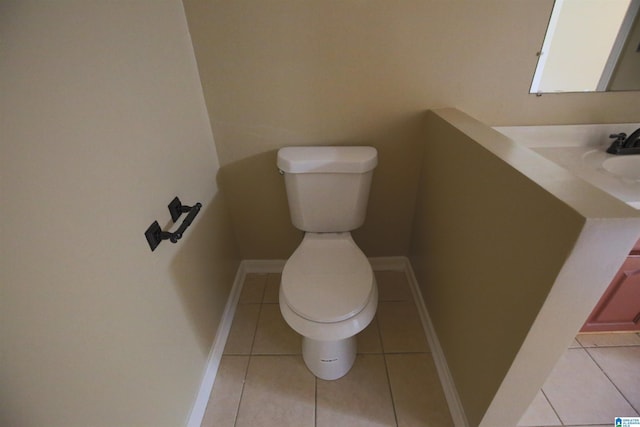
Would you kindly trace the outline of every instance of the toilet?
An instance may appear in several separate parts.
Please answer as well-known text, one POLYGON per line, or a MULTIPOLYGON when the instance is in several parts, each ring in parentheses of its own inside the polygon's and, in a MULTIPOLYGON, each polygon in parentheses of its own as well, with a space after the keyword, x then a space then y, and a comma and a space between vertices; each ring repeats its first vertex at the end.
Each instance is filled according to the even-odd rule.
POLYGON ((297 228, 305 232, 303 240, 285 264, 282 275, 279 297, 280 310, 287 324, 302 336, 302 355, 307 368, 318 378, 332 380, 342 377, 351 369, 356 357, 356 335, 370 323, 376 312, 378 300, 377 287, 371 266, 367 258, 353 240, 350 231, 360 227, 364 222, 373 169, 377 166, 377 150, 372 147, 286 147, 278 150, 277 165, 283 175, 292 223, 297 228))

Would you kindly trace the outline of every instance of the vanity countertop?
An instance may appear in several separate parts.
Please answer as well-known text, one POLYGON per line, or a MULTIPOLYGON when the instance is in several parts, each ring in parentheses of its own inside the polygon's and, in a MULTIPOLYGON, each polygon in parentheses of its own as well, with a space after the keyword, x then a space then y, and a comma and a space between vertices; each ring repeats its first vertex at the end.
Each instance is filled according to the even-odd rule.
POLYGON ((639 128, 640 124, 598 124, 592 125, 527 126, 505 127, 498 127, 494 129, 507 136, 515 142, 528 148, 565 169, 576 176, 636 209, 640 209, 640 179, 622 175, 603 166, 607 160, 635 157, 640 164, 640 155, 613 155, 605 152, 612 141, 608 135, 623 132, 628 134, 639 128))

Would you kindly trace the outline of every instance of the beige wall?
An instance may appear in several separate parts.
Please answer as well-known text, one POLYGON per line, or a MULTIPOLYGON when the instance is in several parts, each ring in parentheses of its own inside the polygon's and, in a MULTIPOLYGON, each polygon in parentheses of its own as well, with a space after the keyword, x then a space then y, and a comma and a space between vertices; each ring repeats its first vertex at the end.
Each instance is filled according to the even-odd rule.
POLYGON ((431 316, 471 426, 477 426, 511 364, 554 280, 576 239, 584 220, 542 189, 516 173, 510 167, 480 145, 434 114, 429 113, 419 200, 414 229, 412 261, 427 308, 431 316), (451 163, 439 160, 444 156, 456 159, 454 168, 451 163))
POLYGON ((376 171, 371 195, 372 203, 365 226, 355 237, 368 256, 408 254, 417 171, 415 117, 427 109, 453 105, 490 125, 610 122, 639 121, 640 111, 639 93, 546 95, 538 98, 528 92, 552 6, 553 0, 485 1, 388 0, 348 1, 264 0, 213 1, 183 0, 221 163, 230 175, 225 191, 234 200, 245 200, 231 205, 240 245, 244 258, 287 258, 301 236, 288 223, 281 182, 275 174, 275 149, 288 145, 333 144, 371 144, 381 149, 380 166, 376 171))
POLYGON ((427 113, 422 169, 412 239, 411 260, 428 310, 465 412, 471 427, 515 426, 560 356, 564 352, 640 234, 640 216, 625 204, 598 190, 454 108, 427 113))
POLYGON ((184 426, 199 386, 209 352, 239 261, 225 204, 215 181, 218 162, 182 4, 176 1, 96 2, 75 1, 49 2, 19 0, 0 3, 0 111, 2 135, 0 142, 0 236, 1 309, 0 424, 7 427, 52 426, 184 426), (177 194, 185 204, 203 202, 202 211, 183 239, 175 245, 164 241, 152 254, 142 233, 156 219, 164 226, 170 222, 167 204, 177 194))
MULTIPOLYGON (((221 167, 219 175, 220 186, 227 196, 238 243, 243 259, 288 259, 302 238, 302 232, 294 228, 290 220, 283 178, 277 171, 276 163, 277 157, 275 148, 250 156, 221 167)), ((417 120, 408 120, 405 123, 374 137, 354 141, 358 144, 374 145, 378 150, 379 164, 374 173, 365 224, 352 234, 367 256, 406 255, 410 238, 413 207, 419 172, 419 142, 421 123, 417 120)))

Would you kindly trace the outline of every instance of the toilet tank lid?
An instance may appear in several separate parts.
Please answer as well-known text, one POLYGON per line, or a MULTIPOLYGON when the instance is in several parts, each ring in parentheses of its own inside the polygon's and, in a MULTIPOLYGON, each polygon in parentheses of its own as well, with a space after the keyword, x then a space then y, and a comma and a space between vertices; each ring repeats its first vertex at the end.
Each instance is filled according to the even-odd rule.
POLYGON ((281 170, 286 173, 365 173, 375 168, 377 164, 377 151, 374 147, 362 146, 315 146, 313 147, 287 147, 281 148, 278 152, 277 166, 281 170))

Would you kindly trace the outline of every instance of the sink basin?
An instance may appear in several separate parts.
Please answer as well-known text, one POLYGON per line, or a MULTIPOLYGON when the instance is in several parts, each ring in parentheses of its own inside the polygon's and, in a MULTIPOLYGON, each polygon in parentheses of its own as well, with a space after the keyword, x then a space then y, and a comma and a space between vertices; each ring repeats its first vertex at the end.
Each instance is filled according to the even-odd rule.
POLYGON ((602 167, 607 171, 622 178, 638 181, 640 181, 640 155, 637 156, 609 158, 602 163, 602 167))

